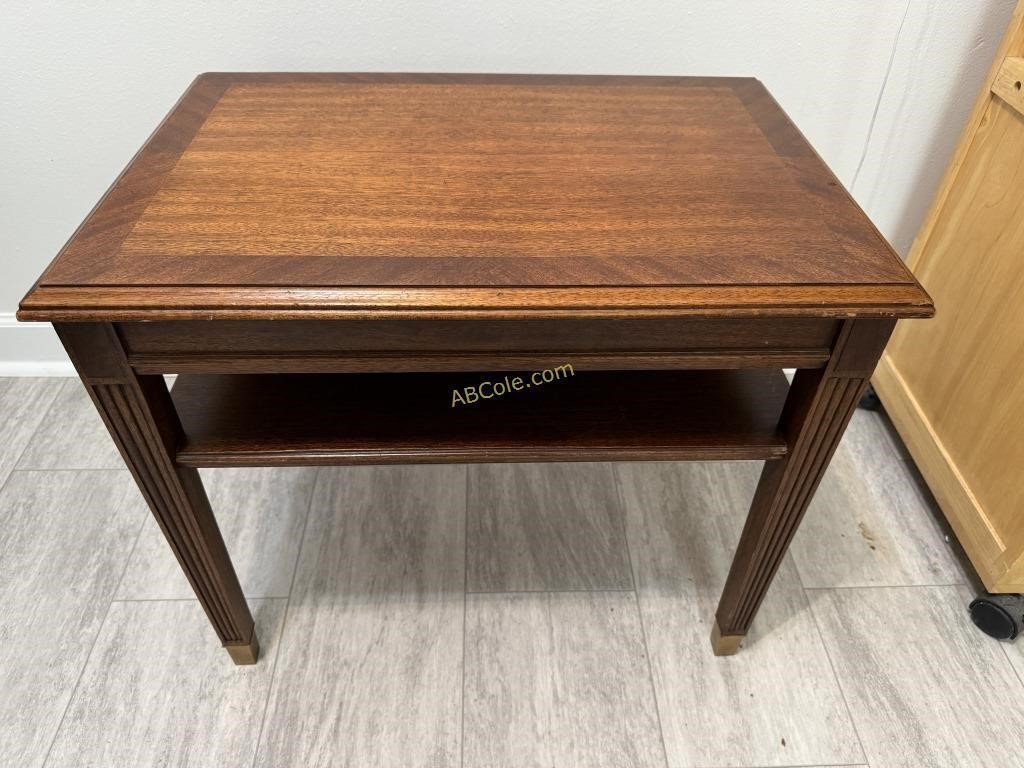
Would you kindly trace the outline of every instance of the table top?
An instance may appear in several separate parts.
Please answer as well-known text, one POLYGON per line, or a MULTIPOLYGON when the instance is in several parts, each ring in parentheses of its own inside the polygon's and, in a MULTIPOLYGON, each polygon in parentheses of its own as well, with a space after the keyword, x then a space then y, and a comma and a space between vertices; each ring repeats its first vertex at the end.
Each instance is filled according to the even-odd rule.
POLYGON ((37 320, 313 317, 408 315, 523 317, 540 315, 927 316, 933 311, 926 293, 759 82, 748 78, 451 75, 205 74, 196 80, 27 295, 18 317, 37 320))

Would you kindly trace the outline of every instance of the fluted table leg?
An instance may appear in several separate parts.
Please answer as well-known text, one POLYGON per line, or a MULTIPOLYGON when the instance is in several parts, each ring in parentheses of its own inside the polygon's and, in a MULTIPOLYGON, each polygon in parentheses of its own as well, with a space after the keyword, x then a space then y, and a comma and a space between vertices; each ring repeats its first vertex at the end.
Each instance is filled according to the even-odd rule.
POLYGON ((830 360, 825 368, 797 371, 779 424, 788 442, 788 453, 782 460, 766 461, 719 604, 712 633, 712 645, 716 656, 736 653, 749 628, 866 386, 894 325, 891 320, 859 320, 845 322, 835 342, 830 360))
POLYGON ((114 327, 100 323, 63 323, 55 327, 80 376, 219 637, 235 664, 254 664, 258 659, 258 643, 251 614, 196 469, 176 465, 175 452, 182 429, 162 376, 137 374, 131 369, 114 327))

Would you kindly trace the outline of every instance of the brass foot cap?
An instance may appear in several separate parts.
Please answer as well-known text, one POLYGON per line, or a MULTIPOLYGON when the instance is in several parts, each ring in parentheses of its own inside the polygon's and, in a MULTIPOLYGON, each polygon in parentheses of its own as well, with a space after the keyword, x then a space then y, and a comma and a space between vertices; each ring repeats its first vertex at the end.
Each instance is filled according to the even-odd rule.
POLYGON ((739 650, 744 637, 743 635, 723 635, 716 619, 713 626, 711 636, 711 643, 714 655, 719 656, 724 656, 736 654, 739 650))
POLYGON ((228 652, 233 662, 237 665, 251 665, 256 664, 259 656, 259 645, 257 637, 254 631, 249 643, 243 644, 225 644, 224 647, 228 652))

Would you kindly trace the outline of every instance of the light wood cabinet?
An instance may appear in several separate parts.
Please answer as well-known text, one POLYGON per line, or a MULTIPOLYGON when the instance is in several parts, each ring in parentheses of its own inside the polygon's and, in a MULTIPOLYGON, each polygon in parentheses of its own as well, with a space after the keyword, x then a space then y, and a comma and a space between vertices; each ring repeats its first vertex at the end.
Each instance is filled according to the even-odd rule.
POLYGON ((896 331, 872 382, 987 589, 992 592, 1024 592, 1024 88, 1024 1, 1017 8, 953 158, 907 261, 936 303, 937 313, 933 321, 902 324, 896 331))

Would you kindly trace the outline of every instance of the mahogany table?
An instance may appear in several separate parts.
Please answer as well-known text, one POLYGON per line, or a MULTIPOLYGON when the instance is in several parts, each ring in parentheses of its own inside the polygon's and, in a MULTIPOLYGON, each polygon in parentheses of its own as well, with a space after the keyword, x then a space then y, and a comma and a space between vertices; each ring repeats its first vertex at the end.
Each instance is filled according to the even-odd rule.
POLYGON ((897 319, 932 315, 932 301, 759 82, 743 78, 311 74, 204 74, 195 81, 26 296, 18 318, 52 322, 225 648, 236 663, 255 663, 259 649, 252 619, 196 468, 210 466, 526 461, 763 459, 765 465, 718 609, 711 643, 719 655, 737 651, 897 319), (501 371, 532 371, 566 365, 577 373, 570 379, 453 409, 451 390, 501 371), (791 387, 780 370, 798 368, 791 387), (162 374, 179 374, 170 393, 162 374))

